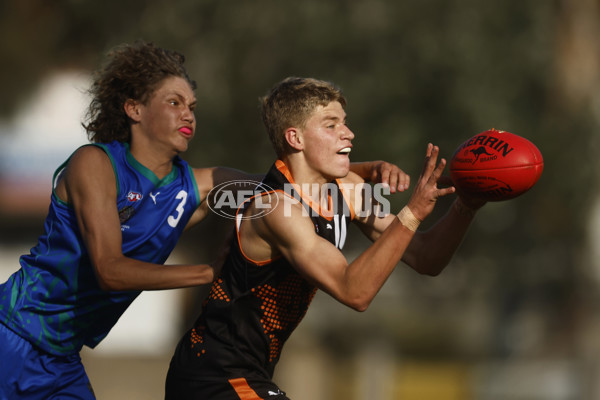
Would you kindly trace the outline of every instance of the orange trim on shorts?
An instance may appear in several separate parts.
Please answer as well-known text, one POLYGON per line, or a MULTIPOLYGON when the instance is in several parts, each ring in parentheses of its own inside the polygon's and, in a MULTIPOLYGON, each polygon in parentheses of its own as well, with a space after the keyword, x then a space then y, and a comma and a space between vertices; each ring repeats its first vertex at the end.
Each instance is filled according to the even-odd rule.
POLYGON ((233 379, 230 379, 229 382, 241 400, 263 400, 263 398, 259 397, 256 393, 248 384, 245 378, 237 378, 233 379))

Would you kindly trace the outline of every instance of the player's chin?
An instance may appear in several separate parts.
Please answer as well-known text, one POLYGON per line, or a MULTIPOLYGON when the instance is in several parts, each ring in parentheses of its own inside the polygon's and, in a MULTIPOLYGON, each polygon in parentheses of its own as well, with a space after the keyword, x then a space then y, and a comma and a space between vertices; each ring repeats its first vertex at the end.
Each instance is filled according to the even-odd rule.
POLYGON ((350 171, 350 162, 347 156, 345 161, 341 161, 331 172, 331 176, 334 178, 342 178, 347 176, 350 171))
POLYGON ((189 143, 191 139, 192 138, 188 139, 182 138, 185 140, 179 140, 176 144, 176 148, 178 153, 182 153, 188 150, 189 147, 189 143))

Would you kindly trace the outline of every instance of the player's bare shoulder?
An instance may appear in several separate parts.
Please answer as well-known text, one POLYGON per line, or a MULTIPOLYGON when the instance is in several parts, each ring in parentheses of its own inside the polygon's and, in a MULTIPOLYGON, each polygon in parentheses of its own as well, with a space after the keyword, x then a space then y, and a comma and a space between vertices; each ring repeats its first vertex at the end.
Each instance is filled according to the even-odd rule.
POLYGON ((109 157, 103 149, 98 146, 92 145, 85 145, 78 148, 72 155, 68 160, 67 167, 73 165, 78 167, 82 167, 85 165, 90 165, 95 166, 103 164, 110 161, 109 157))
POLYGON ((114 182, 115 180, 112 165, 110 158, 103 149, 97 146, 87 145, 79 148, 70 157, 62 171, 59 171, 56 178, 54 192, 60 199, 68 203, 70 202, 69 194, 75 186, 88 182, 109 181, 114 182))
POLYGON ((260 261, 272 259, 280 254, 280 248, 289 242, 286 235, 294 231, 293 216, 297 214, 299 203, 296 199, 290 198, 282 191, 275 191, 259 194, 246 202, 239 227, 239 238, 241 247, 245 255, 254 260, 260 261))
POLYGON ((250 220, 254 226, 259 227, 257 230, 265 229, 265 231, 275 232, 278 236, 291 231, 301 224, 308 223, 312 226, 310 219, 301 202, 297 199, 281 190, 275 190, 277 191, 267 192, 253 198, 246 208, 243 217, 246 220, 250 220), (309 222, 303 221, 305 219, 309 222))
POLYGON ((289 217, 292 212, 295 213, 303 208, 300 202, 282 190, 275 190, 261 193, 253 197, 249 202, 244 213, 244 219, 264 219, 269 222, 287 217, 289 217))

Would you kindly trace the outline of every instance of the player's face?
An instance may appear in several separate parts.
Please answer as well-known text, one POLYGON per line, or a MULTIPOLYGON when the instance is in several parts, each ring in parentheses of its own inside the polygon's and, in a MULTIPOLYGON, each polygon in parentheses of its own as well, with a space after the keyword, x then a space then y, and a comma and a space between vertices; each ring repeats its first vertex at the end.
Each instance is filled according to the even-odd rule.
POLYGON ((340 178, 345 176, 349 173, 350 163, 349 155, 352 148, 351 142, 354 137, 353 133, 346 124, 346 114, 340 102, 334 101, 325 106, 318 106, 311 116, 302 130, 303 135, 305 139, 304 148, 304 155, 311 168, 318 172, 327 179, 340 178))
POLYGON ((179 153, 187 150, 189 142, 194 135, 196 124, 194 112, 196 101, 194 93, 187 81, 180 77, 169 77, 164 80, 153 93, 146 105, 142 106, 142 117, 139 124, 142 130, 154 143, 163 145, 170 150, 179 153))

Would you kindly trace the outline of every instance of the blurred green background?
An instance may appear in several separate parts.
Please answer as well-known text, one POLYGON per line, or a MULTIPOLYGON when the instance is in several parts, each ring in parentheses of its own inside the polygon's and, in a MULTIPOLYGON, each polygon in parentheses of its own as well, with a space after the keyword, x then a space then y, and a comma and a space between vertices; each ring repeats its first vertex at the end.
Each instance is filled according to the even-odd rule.
MULTIPOLYGON (((275 157, 259 119, 258 98, 285 76, 309 76, 332 81, 342 87, 349 102, 347 112, 355 137, 352 161, 383 159, 398 165, 417 180, 428 141, 439 145, 445 158, 466 138, 493 127, 531 139, 544 154, 545 168, 539 183, 528 193, 512 201, 488 204, 480 213, 451 265, 437 278, 419 276, 401 264, 366 313, 354 313, 319 293, 307 316, 285 349, 275 379, 293 399, 600 399, 600 280, 598 198, 598 132, 600 121, 600 1, 596 0, 379 0, 291 1, 191 0, 171 1, 7 0, 0 3, 0 119, 6 127, 17 112, 27 116, 28 99, 47 78, 63 70, 86 74, 97 68, 111 46, 142 39, 185 53, 187 69, 198 84, 197 133, 185 157, 194 167, 222 165, 259 173, 266 171, 275 157)), ((98 356, 86 351, 83 357, 99 398, 162 398, 162 383, 174 343, 159 356, 98 356)), ((212 258, 229 225, 214 215, 183 238, 178 250, 180 259, 202 262, 212 258)), ((41 228, 44 212, 16 213, 7 205, 0 210, 1 240, 5 248, 26 240, 30 248, 41 228)), ((186 330, 197 312, 206 289, 181 291, 182 305, 171 313, 183 313, 177 337, 186 330)), ((368 244, 356 230, 344 249, 350 260, 368 244)), ((408 200, 409 192, 390 196, 397 211, 408 200)), ((428 222, 445 211, 453 199, 445 199, 428 222)), ((11 174, 10 164, 3 166, 4 183, 11 174)), ((13 188, 7 184, 0 187, 4 196, 13 188)), ((7 267, 16 269, 16 259, 7 267)))

